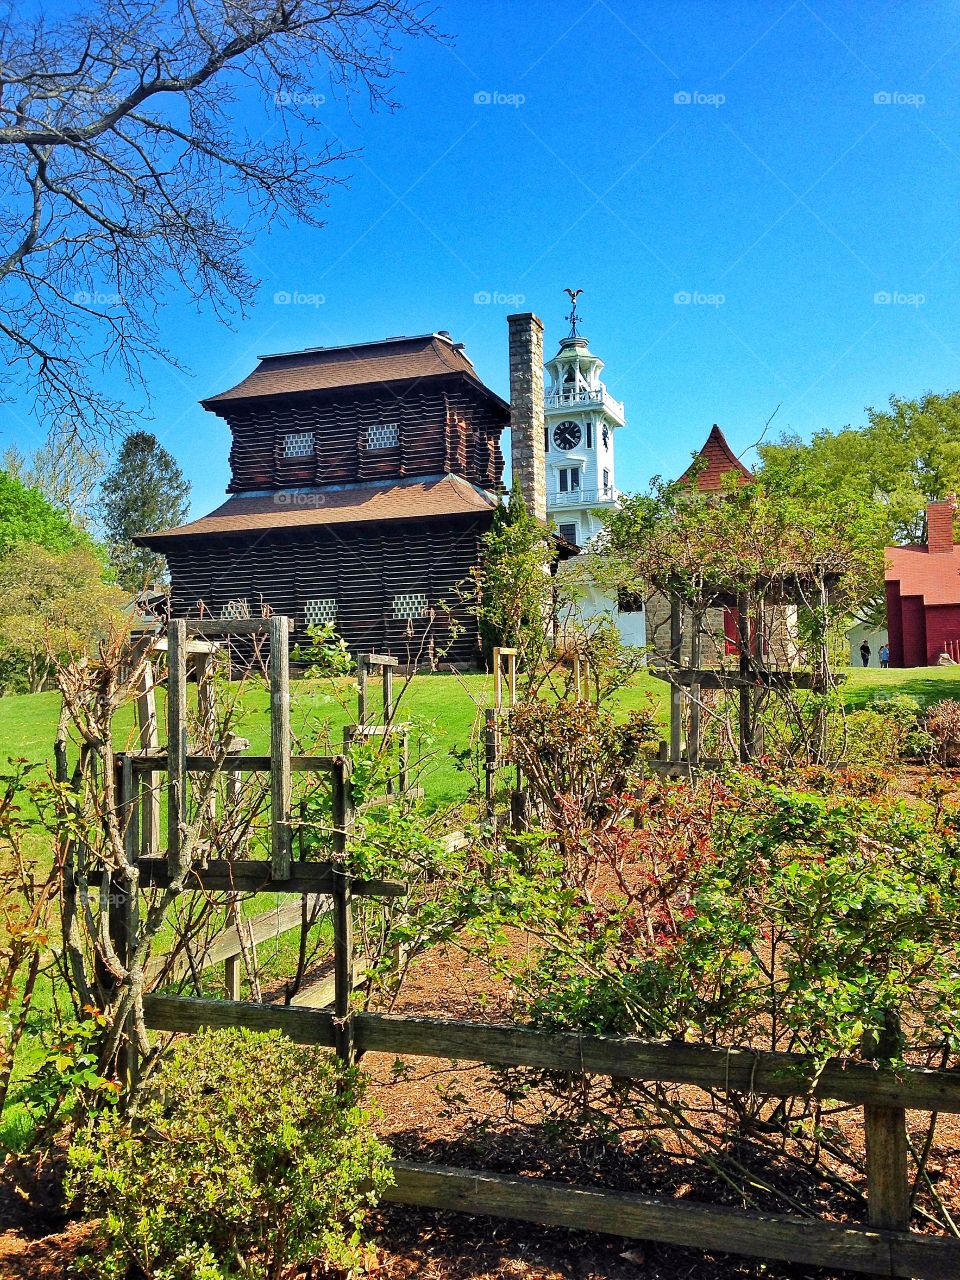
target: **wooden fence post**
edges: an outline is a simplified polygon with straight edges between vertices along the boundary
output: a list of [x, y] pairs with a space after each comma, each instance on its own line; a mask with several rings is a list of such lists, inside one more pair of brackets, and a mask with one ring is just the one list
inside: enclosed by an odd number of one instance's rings
[[271, 814], [272, 878], [289, 879], [292, 859], [292, 794], [289, 668], [289, 618], [276, 615], [269, 619], [270, 658], [269, 663], [271, 725]]
[[334, 868], [332, 892], [333, 906], [332, 918], [334, 938], [334, 1005], [336, 1052], [345, 1064], [350, 1065], [355, 1060], [354, 1031], [351, 1007], [354, 984], [354, 956], [351, 876], [344, 862], [353, 816], [353, 804], [350, 788], [350, 761], [345, 757], [332, 772], [332, 817], [334, 832], [334, 847], [338, 860]]
[[[136, 951], [139, 922], [138, 894], [135, 885], [131, 893], [131, 880], [118, 881], [113, 880], [108, 907], [110, 936], [119, 959], [128, 975]], [[136, 867], [139, 851], [139, 806], [138, 781], [129, 755], [117, 756], [116, 769], [116, 786], [117, 808], [123, 835], [125, 861], [131, 869]], [[132, 1009], [125, 1020], [124, 1033], [118, 1058], [119, 1073], [128, 1095], [136, 1086], [139, 1074], [139, 1057], [137, 1046], [134, 1015]]]
[[[868, 1218], [870, 1226], [880, 1229], [907, 1231], [910, 1223], [910, 1189], [907, 1170], [908, 1145], [906, 1123], [906, 1111], [902, 1108], [888, 1107], [866, 1104], [864, 1108]], [[878, 1036], [864, 1036], [863, 1053], [869, 1060], [899, 1057], [902, 1051], [902, 1039], [898, 1016], [891, 1009], [887, 1014], [885, 1026]]]
[[682, 658], [682, 619], [680, 599], [676, 592], [670, 595], [670, 653], [673, 678], [670, 683], [670, 760], [675, 763], [681, 760], [682, 709], [682, 691], [677, 681]]
[[498, 763], [498, 747], [497, 714], [495, 708], [486, 708], [485, 713], [484, 744], [485, 752], [485, 799], [487, 816], [491, 816], [494, 808], [495, 792], [495, 782]]
[[171, 877], [179, 876], [181, 869], [182, 826], [187, 820], [187, 704], [186, 691], [187, 679], [186, 666], [187, 634], [186, 621], [179, 619], [170, 621], [168, 632], [168, 686], [167, 705], [168, 739], [168, 829], [167, 859]]

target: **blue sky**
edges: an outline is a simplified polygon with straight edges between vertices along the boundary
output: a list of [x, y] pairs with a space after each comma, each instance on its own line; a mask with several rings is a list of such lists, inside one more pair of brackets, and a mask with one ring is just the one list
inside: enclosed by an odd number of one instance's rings
[[[262, 353], [446, 328], [463, 343], [485, 382], [507, 394], [506, 314], [529, 309], [543, 317], [549, 354], [564, 331], [565, 285], [582, 288], [583, 330], [606, 363], [607, 388], [627, 405], [628, 427], [618, 434], [618, 484], [636, 490], [654, 473], [676, 475], [716, 420], [738, 451], [752, 445], [775, 410], [770, 436], [862, 422], [864, 405], [959, 387], [960, 315], [960, 0], [922, 3], [734, 2], [682, 3], [582, 0], [580, 4], [446, 0], [436, 14], [451, 43], [406, 42], [397, 53], [399, 111], [370, 113], [364, 101], [340, 102], [318, 75], [316, 117], [303, 145], [336, 140], [363, 153], [341, 169], [349, 183], [332, 191], [324, 229], [276, 228], [259, 237], [251, 265], [264, 279], [255, 307], [231, 329], [171, 297], [162, 320], [165, 341], [191, 375], [155, 368], [152, 426], [192, 480], [197, 515], [219, 502], [228, 477], [226, 428], [196, 401], [239, 380]], [[276, 305], [280, 290], [323, 296], [322, 304]]]

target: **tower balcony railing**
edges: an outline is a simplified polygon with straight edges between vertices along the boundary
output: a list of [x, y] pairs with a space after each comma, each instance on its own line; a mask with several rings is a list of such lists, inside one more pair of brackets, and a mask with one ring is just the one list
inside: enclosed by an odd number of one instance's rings
[[565, 492], [557, 491], [547, 496], [548, 507], [585, 506], [594, 506], [615, 501], [619, 498], [619, 491], [612, 485], [596, 489], [581, 489]]
[[609, 395], [604, 384], [600, 383], [594, 388], [583, 388], [550, 392], [545, 393], [545, 408], [600, 406], [611, 411], [621, 421], [624, 417], [624, 405]]

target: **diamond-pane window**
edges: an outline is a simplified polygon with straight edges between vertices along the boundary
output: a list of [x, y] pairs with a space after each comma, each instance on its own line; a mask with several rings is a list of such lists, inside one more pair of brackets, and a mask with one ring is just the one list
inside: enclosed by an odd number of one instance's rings
[[399, 445], [399, 424], [395, 423], [372, 424], [367, 430], [367, 449], [372, 450], [394, 448]]
[[335, 621], [337, 616], [337, 602], [335, 598], [317, 598], [306, 601], [304, 607], [305, 622], [307, 626], [315, 626]]
[[286, 434], [283, 439], [283, 457], [290, 458], [307, 457], [313, 454], [314, 448], [314, 438], [312, 432]]
[[395, 620], [408, 620], [423, 617], [427, 611], [428, 603], [427, 593], [404, 593], [393, 597], [393, 614]]
[[249, 604], [247, 599], [236, 599], [228, 602], [221, 608], [221, 619], [229, 620], [234, 619], [249, 619], [251, 616]]

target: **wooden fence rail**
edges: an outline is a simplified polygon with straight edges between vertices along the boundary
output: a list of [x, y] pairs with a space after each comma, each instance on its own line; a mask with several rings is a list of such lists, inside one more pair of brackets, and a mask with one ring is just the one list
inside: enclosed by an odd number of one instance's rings
[[[854, 1060], [832, 1060], [820, 1068], [806, 1055], [538, 1031], [524, 1027], [360, 1012], [350, 1018], [354, 1052], [382, 1052], [602, 1075], [780, 1097], [813, 1095], [898, 1113], [903, 1108], [960, 1113], [960, 1072], [909, 1067], [897, 1071]], [[906, 1229], [882, 1230], [834, 1224], [811, 1218], [756, 1213], [481, 1172], [397, 1162], [395, 1186], [385, 1196], [394, 1202], [498, 1216], [820, 1266], [841, 1267], [874, 1275], [932, 1280], [955, 1280], [960, 1274], [960, 1240], [915, 1234]], [[282, 1031], [297, 1042], [337, 1047], [340, 1020], [328, 1011], [190, 998], [150, 996], [145, 999], [145, 1021], [151, 1029], [174, 1033], [235, 1026]]]

